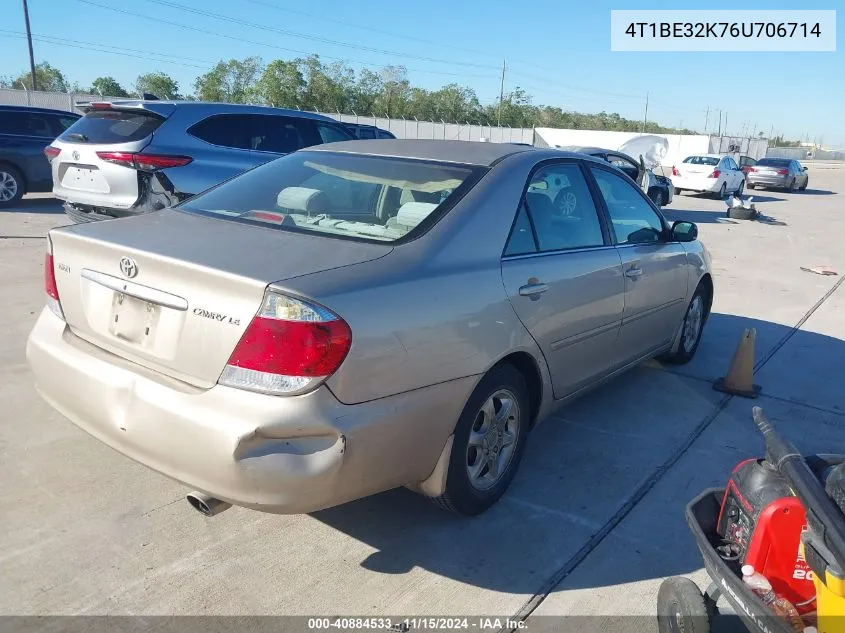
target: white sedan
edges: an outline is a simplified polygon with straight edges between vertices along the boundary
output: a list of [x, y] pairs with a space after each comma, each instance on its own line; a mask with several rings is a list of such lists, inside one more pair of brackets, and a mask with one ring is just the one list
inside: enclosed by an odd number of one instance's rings
[[745, 176], [732, 157], [714, 154], [688, 156], [679, 166], [673, 166], [671, 178], [675, 195], [679, 195], [683, 190], [717, 194], [719, 198], [724, 198], [729, 193], [742, 194], [745, 184]]

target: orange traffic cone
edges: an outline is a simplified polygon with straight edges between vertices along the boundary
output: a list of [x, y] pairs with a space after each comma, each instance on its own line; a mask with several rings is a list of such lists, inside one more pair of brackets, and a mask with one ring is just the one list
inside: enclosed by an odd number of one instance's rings
[[713, 385], [714, 389], [734, 395], [750, 398], [756, 398], [761, 390], [761, 386], [753, 384], [754, 350], [756, 335], [756, 328], [745, 329], [743, 333], [731, 362], [726, 376], [715, 381]]

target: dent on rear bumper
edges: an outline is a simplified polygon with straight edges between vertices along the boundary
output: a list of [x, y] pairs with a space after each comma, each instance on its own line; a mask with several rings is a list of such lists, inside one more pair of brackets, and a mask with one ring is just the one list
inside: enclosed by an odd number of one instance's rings
[[422, 481], [430, 475], [476, 380], [474, 376], [359, 405], [342, 405], [325, 386], [300, 397], [275, 397], [219, 386], [204, 391], [163, 377], [112, 355], [76, 337], [61, 319], [44, 309], [27, 341], [27, 358], [36, 378], [37, 388], [47, 402], [82, 429], [123, 454], [175, 480], [233, 504], [278, 513], [310, 512], [391, 488]]

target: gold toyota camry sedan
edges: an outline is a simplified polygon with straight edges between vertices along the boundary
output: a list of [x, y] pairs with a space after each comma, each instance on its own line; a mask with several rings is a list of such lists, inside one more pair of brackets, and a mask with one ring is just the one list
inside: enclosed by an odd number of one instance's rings
[[608, 163], [580, 154], [508, 144], [409, 140], [345, 141], [302, 150], [248, 171], [170, 209], [138, 216], [54, 229], [48, 235], [45, 268], [46, 305], [27, 341], [27, 357], [42, 396], [70, 421], [123, 454], [195, 490], [187, 498], [200, 511], [211, 516], [234, 504], [267, 512], [296, 513], [312, 511], [404, 485], [463, 515], [480, 514], [502, 496], [517, 471], [530, 430], [554, 408], [652, 356], [683, 364], [695, 354], [714, 297], [709, 255], [691, 222], [669, 223], [632, 180]]

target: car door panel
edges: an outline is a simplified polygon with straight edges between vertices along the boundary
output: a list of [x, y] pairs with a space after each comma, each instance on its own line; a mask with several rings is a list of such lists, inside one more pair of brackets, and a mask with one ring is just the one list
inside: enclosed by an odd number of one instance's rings
[[584, 171], [579, 161], [565, 160], [542, 165], [533, 173], [522, 199], [501, 265], [503, 283], [514, 310], [526, 328], [537, 342], [549, 366], [555, 398], [564, 397], [611, 372], [619, 364], [615, 344], [619, 333], [624, 305], [624, 285], [619, 254], [610, 243], [608, 230], [600, 216]]
[[618, 344], [618, 352], [628, 363], [666, 347], [672, 339], [684, 315], [689, 272], [684, 247], [679, 243], [666, 241], [667, 227], [659, 214], [641, 192], [618, 175], [597, 167], [590, 168], [596, 181], [612, 226], [622, 267], [625, 287], [625, 300]]
[[[603, 248], [590, 251], [577, 251], [506, 260], [502, 261], [502, 273], [504, 285], [516, 313], [541, 348], [551, 372], [555, 398], [563, 397], [610, 372], [618, 365], [615, 350], [624, 304], [624, 285], [618, 251], [612, 248]], [[546, 284], [547, 290], [537, 295], [524, 295], [519, 292], [533, 282]]]

